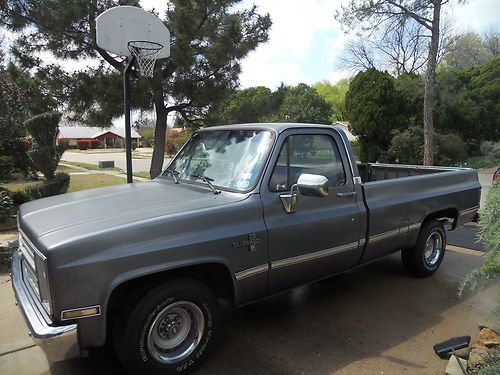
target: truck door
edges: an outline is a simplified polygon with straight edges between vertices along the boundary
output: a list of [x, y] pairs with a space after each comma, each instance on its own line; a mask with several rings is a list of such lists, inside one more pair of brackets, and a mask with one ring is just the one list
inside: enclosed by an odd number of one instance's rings
[[[261, 190], [265, 222], [268, 232], [270, 266], [269, 279], [269, 292], [273, 293], [284, 289], [333, 274], [355, 266], [359, 260], [364, 243], [366, 224], [365, 213], [362, 209], [362, 196], [356, 195], [348, 156], [342, 140], [336, 131], [318, 128], [292, 129], [281, 134], [262, 183]], [[312, 197], [299, 195], [295, 213], [286, 213], [279, 195], [289, 192], [301, 173], [317, 174], [327, 177], [330, 183], [329, 195], [325, 197]]]

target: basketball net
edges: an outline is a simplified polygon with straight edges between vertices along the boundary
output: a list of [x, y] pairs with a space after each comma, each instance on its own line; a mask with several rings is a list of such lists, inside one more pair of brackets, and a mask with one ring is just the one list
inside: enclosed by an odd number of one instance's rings
[[153, 42], [145, 41], [129, 41], [128, 44], [128, 48], [131, 53], [137, 61], [139, 69], [140, 74], [147, 77], [153, 77], [154, 68], [157, 57], [163, 47], [161, 44]]

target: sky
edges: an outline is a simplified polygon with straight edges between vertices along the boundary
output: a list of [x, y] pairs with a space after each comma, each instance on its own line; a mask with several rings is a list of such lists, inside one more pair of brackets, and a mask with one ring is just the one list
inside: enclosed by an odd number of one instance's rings
[[[269, 40], [259, 46], [241, 61], [240, 88], [262, 85], [274, 89], [282, 83], [293, 85], [303, 82], [309, 84], [325, 80], [335, 83], [340, 79], [347, 77], [349, 73], [340, 69], [339, 58], [343, 52], [344, 45], [348, 38], [341, 29], [340, 25], [334, 18], [335, 11], [350, 0], [243, 0], [239, 7], [247, 8], [255, 4], [261, 14], [269, 13], [273, 23], [269, 33]], [[500, 31], [500, 0], [470, 0], [459, 6], [456, 0], [446, 5], [446, 18], [452, 20], [452, 25], [456, 30], [483, 33], [490, 31]], [[169, 0], [140, 0], [141, 5], [148, 10], [154, 9], [162, 16]], [[63, 67], [70, 71], [81, 70], [90, 65], [98, 65], [88, 59], [82, 59], [78, 61], [62, 62]], [[55, 59], [48, 53], [42, 52], [41, 56], [50, 61]], [[12, 36], [4, 32], [8, 39]]]
[[[340, 69], [338, 62], [347, 38], [334, 18], [335, 12], [345, 0], [244, 0], [242, 6], [248, 7], [255, 3], [260, 13], [269, 13], [273, 22], [269, 35], [269, 41], [250, 53], [242, 62], [242, 72], [240, 76], [240, 84], [242, 88], [261, 85], [274, 88], [283, 83], [292, 85], [302, 82], [310, 84], [327, 79], [333, 83], [349, 74]], [[465, 30], [483, 33], [489, 30], [500, 30], [500, 0], [470, 0], [464, 5], [447, 6], [447, 12], [457, 30]], [[142, 0], [141, 4], [147, 9], [155, 8], [161, 14], [163, 9], [161, 5], [167, 3], [156, 0]]]
[[[255, 4], [261, 14], [269, 13], [273, 23], [269, 35], [269, 41], [262, 44], [241, 61], [240, 88], [262, 85], [274, 89], [281, 84], [294, 85], [302, 82], [309, 84], [325, 80], [334, 83], [349, 75], [339, 67], [339, 58], [343, 52], [343, 48], [348, 38], [341, 29], [340, 25], [334, 18], [335, 11], [348, 0], [243, 0], [240, 6], [246, 8]], [[483, 33], [490, 31], [500, 31], [500, 0], [469, 0], [463, 5], [446, 5], [446, 18], [450, 19], [455, 30]], [[168, 0], [140, 0], [141, 5], [148, 10], [154, 9], [161, 15], [165, 12]], [[83, 59], [78, 61], [66, 61], [61, 64], [69, 71], [81, 70], [90, 65], [97, 65], [92, 61]], [[52, 55], [41, 53], [49, 61], [54, 60]], [[124, 122], [120, 119], [113, 122], [119, 126]], [[12, 36], [4, 32], [8, 39]]]

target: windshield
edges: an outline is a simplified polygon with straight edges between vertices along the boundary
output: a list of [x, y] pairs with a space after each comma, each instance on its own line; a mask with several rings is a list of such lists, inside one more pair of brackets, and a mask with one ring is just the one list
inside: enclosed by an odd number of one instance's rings
[[255, 185], [271, 147], [273, 139], [272, 132], [264, 130], [225, 130], [201, 132], [195, 134], [163, 173], [163, 177], [175, 173], [178, 179], [188, 181], [200, 181], [200, 177], [206, 178], [215, 186], [220, 188], [241, 191], [250, 190]]

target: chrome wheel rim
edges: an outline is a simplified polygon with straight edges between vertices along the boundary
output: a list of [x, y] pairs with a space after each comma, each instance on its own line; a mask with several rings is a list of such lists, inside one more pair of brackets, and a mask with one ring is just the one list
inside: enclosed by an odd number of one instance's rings
[[435, 230], [435, 231], [431, 232], [427, 239], [425, 246], [425, 259], [426, 263], [430, 266], [434, 266], [438, 261], [440, 257], [443, 250], [443, 243], [444, 243], [442, 235], [439, 231]]
[[183, 360], [193, 352], [201, 340], [204, 331], [205, 323], [203, 312], [198, 306], [193, 303], [186, 301], [179, 301], [166, 306], [157, 316], [154, 320], [149, 329], [147, 343], [149, 351], [154, 358], [159, 362], [168, 364], [175, 363]]

